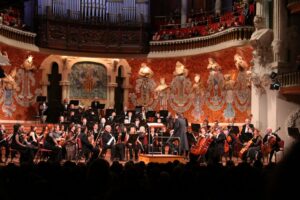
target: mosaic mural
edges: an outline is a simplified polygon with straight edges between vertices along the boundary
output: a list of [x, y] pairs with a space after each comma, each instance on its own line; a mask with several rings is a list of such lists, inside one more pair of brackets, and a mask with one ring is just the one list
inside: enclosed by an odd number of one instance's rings
[[[250, 79], [249, 71], [251, 70], [249, 64], [252, 57], [251, 53], [252, 51], [251, 47], [246, 47], [231, 48], [224, 50], [195, 56], [174, 58], [156, 59], [130, 59], [129, 62], [133, 72], [130, 80], [135, 89], [130, 92], [130, 102], [132, 107], [143, 105], [149, 110], [158, 110], [167, 109], [172, 112], [178, 112], [182, 113], [192, 122], [200, 122], [204, 119], [212, 120], [218, 120], [224, 122], [242, 122], [250, 115], [251, 107], [251, 88], [249, 83]], [[146, 64], [151, 72], [151, 77], [140, 77], [140, 71]]]
[[75, 99], [91, 99], [97, 97], [101, 99], [107, 99], [107, 72], [105, 66], [102, 65], [97, 63], [89, 62], [80, 62], [73, 65], [71, 71], [69, 75], [70, 87], [70, 98]]

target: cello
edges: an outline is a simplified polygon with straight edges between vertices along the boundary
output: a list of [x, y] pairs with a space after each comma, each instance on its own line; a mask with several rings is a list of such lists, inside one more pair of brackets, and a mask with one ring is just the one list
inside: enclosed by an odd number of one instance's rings
[[[264, 146], [263, 144], [263, 153], [266, 155], [270, 153], [271, 153], [272, 150], [274, 145], [276, 144], [276, 139], [277, 139], [275, 135], [272, 134], [268, 139], [268, 140], [265, 144]], [[281, 128], [280, 126], [277, 130], [275, 130], [274, 134], [278, 132]]]
[[200, 156], [205, 155], [210, 145], [213, 140], [210, 135], [208, 135], [204, 137], [199, 137], [197, 143], [191, 147], [190, 152], [191, 153], [195, 155], [199, 155]]
[[252, 139], [248, 141], [246, 145], [241, 149], [239, 153], [239, 157], [242, 158], [244, 153], [249, 149], [253, 142], [253, 139], [252, 141], [253, 137]]

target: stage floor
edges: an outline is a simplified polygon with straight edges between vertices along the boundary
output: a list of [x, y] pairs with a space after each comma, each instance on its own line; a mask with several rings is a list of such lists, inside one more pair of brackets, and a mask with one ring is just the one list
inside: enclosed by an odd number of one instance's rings
[[182, 156], [177, 155], [159, 154], [140, 154], [139, 159], [139, 161], [142, 161], [146, 163], [147, 164], [151, 162], [162, 163], [175, 162], [173, 161], [177, 160], [182, 163], [186, 163], [188, 160]]

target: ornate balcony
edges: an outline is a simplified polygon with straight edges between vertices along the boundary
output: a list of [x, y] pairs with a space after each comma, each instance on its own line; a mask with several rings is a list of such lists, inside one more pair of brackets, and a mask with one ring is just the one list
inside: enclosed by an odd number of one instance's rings
[[248, 26], [243, 26], [241, 27], [235, 27], [227, 29], [221, 32], [216, 33], [211, 35], [185, 39], [176, 40], [156, 41], [151, 41], [150, 44], [150, 54], [159, 54], [169, 52], [179, 51], [192, 50], [208, 47], [216, 45], [230, 41], [248, 41], [251, 37], [252, 34], [254, 30], [254, 27]]
[[30, 44], [34, 45], [35, 43], [36, 34], [31, 32], [25, 31], [8, 26], [0, 24], [0, 36], [2, 36], [9, 39], [16, 40], [16, 41], [28, 44]]
[[278, 75], [278, 79], [281, 84], [280, 92], [283, 94], [300, 94], [300, 71], [296, 71], [298, 72], [293, 72], [283, 73]]

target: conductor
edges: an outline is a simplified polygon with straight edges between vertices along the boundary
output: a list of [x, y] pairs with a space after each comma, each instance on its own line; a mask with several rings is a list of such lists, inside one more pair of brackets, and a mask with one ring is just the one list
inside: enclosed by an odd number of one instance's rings
[[[186, 158], [188, 154], [189, 147], [188, 145], [188, 141], [186, 133], [186, 122], [182, 115], [183, 114], [177, 113], [175, 114], [175, 118], [174, 129], [170, 131], [172, 135], [170, 139], [169, 142], [175, 140], [173, 139], [179, 138], [180, 140], [180, 144], [179, 153], [180, 155], [184, 155], [185, 157]], [[173, 146], [171, 145], [170, 145], [171, 147]], [[173, 135], [172, 133], [173, 131]]]

